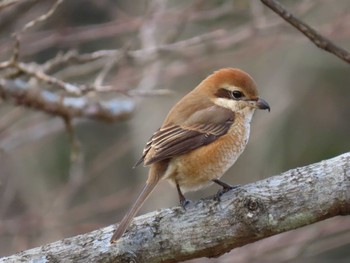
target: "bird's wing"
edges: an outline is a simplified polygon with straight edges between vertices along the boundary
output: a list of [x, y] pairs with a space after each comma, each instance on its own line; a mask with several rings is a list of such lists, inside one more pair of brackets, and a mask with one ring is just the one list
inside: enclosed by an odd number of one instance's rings
[[163, 127], [156, 131], [147, 143], [144, 149], [141, 159], [137, 162], [135, 166], [143, 162], [147, 165], [186, 153], [204, 145], [206, 145], [214, 141], [218, 138], [226, 134], [234, 122], [234, 113], [228, 109], [222, 108], [213, 110], [213, 107], [197, 112], [188, 118], [182, 125], [178, 124], [170, 124]]

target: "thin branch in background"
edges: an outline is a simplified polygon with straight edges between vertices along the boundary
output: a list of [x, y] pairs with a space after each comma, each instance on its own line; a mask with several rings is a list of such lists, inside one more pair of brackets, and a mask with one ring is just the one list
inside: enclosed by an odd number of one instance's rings
[[[139, 18], [134, 18], [130, 19], [122, 20], [118, 19], [102, 24], [96, 24], [85, 26], [79, 26], [73, 27], [68, 30], [63, 32], [55, 30], [47, 30], [36, 32], [31, 32], [31, 34], [25, 34], [23, 38], [26, 44], [22, 49], [22, 54], [28, 56], [50, 48], [56, 46], [71, 48], [76, 43], [83, 43], [103, 38], [112, 38], [120, 35], [138, 30], [143, 21]], [[0, 52], [4, 52], [9, 49], [10, 42], [5, 40], [0, 45]]]
[[[114, 56], [109, 57], [97, 76], [96, 77], [94, 83], [94, 88], [93, 88], [95, 91], [104, 90], [104, 88], [103, 84], [108, 75], [114, 67], [119, 65], [123, 60], [125, 58], [128, 56], [129, 46], [127, 43], [123, 48], [119, 49]], [[112, 88], [107, 86], [106, 90], [109, 91], [113, 90]], [[116, 74], [116, 72], [113, 73]]]
[[81, 95], [81, 92], [86, 89], [84, 85], [77, 86], [67, 82], [65, 82], [47, 74], [42, 71], [37, 67], [23, 63], [15, 63], [15, 67], [21, 72], [25, 73], [30, 76], [34, 77], [36, 79], [44, 82], [48, 84], [54, 85], [63, 89], [68, 93], [75, 95]]
[[63, 216], [71, 203], [71, 201], [75, 195], [77, 191], [81, 188], [85, 180], [84, 173], [84, 154], [81, 148], [81, 144], [73, 127], [72, 120], [69, 116], [62, 117], [64, 122], [67, 133], [69, 137], [70, 150], [69, 173], [68, 181], [53, 194], [53, 201], [45, 212], [50, 215], [48, 220], [43, 220], [43, 226], [48, 227], [51, 225], [60, 225]]
[[301, 32], [307, 37], [318, 47], [335, 55], [346, 62], [350, 64], [350, 53], [344, 49], [336, 45], [330, 40], [320, 34], [314, 29], [310, 26], [299, 19], [282, 6], [278, 1], [274, 0], [260, 0], [262, 2], [289, 23]]
[[62, 118], [63, 119], [67, 133], [68, 133], [70, 142], [71, 150], [71, 154], [70, 159], [71, 163], [74, 163], [77, 159], [79, 155], [80, 151], [80, 143], [77, 137], [72, 124], [72, 120], [70, 117], [66, 116]]
[[198, 8], [203, 2], [203, 0], [197, 0], [190, 4], [192, 5], [183, 12], [179, 12], [176, 17], [173, 18], [174, 22], [176, 21], [177, 25], [173, 27], [171, 31], [165, 35], [164, 39], [164, 43], [171, 43], [175, 42], [184, 30], [189, 23], [187, 22], [191, 19], [191, 14], [196, 13]]
[[13, 50], [13, 55], [8, 63], [5, 62], [1, 63], [0, 68], [4, 68], [7, 66], [16, 68], [17, 71], [11, 75], [16, 75], [20, 72], [26, 73], [28, 75], [34, 77], [39, 80], [46, 82], [46, 83], [55, 85], [64, 89], [69, 93], [76, 95], [80, 95], [82, 87], [78, 87], [72, 84], [64, 82], [54, 77], [50, 76], [46, 74], [37, 67], [23, 63], [19, 63], [20, 43], [20, 35], [30, 28], [33, 27], [39, 23], [46, 20], [55, 12], [59, 5], [63, 3], [63, 0], [57, 0], [48, 12], [31, 21], [24, 25], [24, 26], [19, 32], [15, 32], [13, 35], [15, 42]]
[[95, 87], [99, 87], [103, 86], [103, 84], [107, 76], [113, 67], [116, 63], [117, 62], [116, 60], [112, 58], [113, 59], [109, 59], [95, 79], [94, 84]]
[[13, 65], [17, 63], [19, 59], [20, 47], [20, 39], [18, 34], [15, 34], [13, 35], [14, 39], [14, 44], [13, 53], [11, 59], [10, 58], [10, 63]]
[[18, 3], [19, 2], [21, 2], [21, 0], [3, 0], [2, 2], [1, 0], [0, 7], [0, 11], [5, 8]]
[[[227, 31], [223, 30], [214, 31], [190, 38], [169, 44], [164, 44], [156, 47], [136, 50], [124, 50], [120, 49], [112, 50], [103, 50], [97, 51], [87, 54], [79, 54], [74, 51], [59, 55], [41, 66], [26, 65], [22, 63], [20, 64], [20, 68], [28, 73], [33, 73], [32, 77], [36, 78], [37, 75], [44, 76], [43, 81], [47, 80], [46, 76], [49, 76], [49, 80], [54, 80], [50, 82], [54, 84], [56, 80], [60, 80], [49, 75], [44, 71], [55, 71], [55, 69], [74, 62], [77, 63], [85, 63], [93, 61], [99, 62], [98, 68], [105, 64], [105, 60], [112, 57], [119, 58], [125, 51], [125, 55], [131, 57], [136, 60], [143, 58], [143, 59], [152, 57], [155, 53], [162, 52], [175, 52], [177, 53], [186, 52], [189, 46], [196, 50], [190, 50], [195, 55], [197, 48], [199, 53], [202, 49], [203, 43], [210, 43], [212, 48], [215, 47], [218, 49], [224, 49], [233, 45], [241, 43], [254, 36], [254, 31], [249, 27], [244, 27], [237, 30], [231, 38], [224, 37], [230, 35]], [[95, 90], [99, 92], [104, 92], [117, 91], [130, 96], [140, 96], [164, 94], [163, 90], [157, 91], [153, 91], [149, 93], [138, 90], [125, 91], [113, 87], [108, 86], [96, 88], [97, 87], [86, 87], [87, 90]], [[69, 68], [69, 72], [79, 69], [79, 66], [72, 67], [63, 67], [64, 70]], [[9, 66], [7, 62], [2, 62], [0, 67], [4, 68]], [[66, 86], [73, 87], [61, 81], [61, 86], [66, 87]], [[81, 87], [72, 86], [76, 88], [74, 91], [81, 89]], [[42, 105], [35, 103], [36, 107]], [[40, 71], [36, 71], [37, 67], [39, 67]], [[259, 28], [259, 30], [264, 30], [264, 28]], [[55, 76], [59, 75], [56, 71]], [[184, 49], [185, 45], [187, 49]]]
[[70, 149], [70, 159], [69, 176], [68, 181], [62, 190], [60, 196], [59, 194], [57, 200], [60, 205], [58, 206], [61, 208], [59, 212], [63, 212], [67, 207], [75, 192], [79, 189], [82, 184], [84, 180], [83, 166], [84, 160], [84, 155], [81, 149], [81, 144], [73, 127], [72, 120], [70, 117], [63, 117], [63, 119], [67, 133], [69, 137]]
[[51, 71], [54, 71], [62, 65], [71, 63], [73, 61], [79, 62], [77, 58], [79, 54], [78, 53], [76, 50], [68, 50], [68, 51], [64, 53], [62, 52], [58, 52], [54, 58], [48, 60], [44, 63], [41, 66], [42, 70], [47, 73]]
[[[18, 64], [20, 48], [20, 35], [32, 27], [33, 27], [39, 23], [44, 21], [48, 19], [56, 10], [60, 4], [62, 4], [64, 0], [57, 0], [55, 4], [52, 6], [48, 12], [42, 15], [37, 18], [26, 23], [20, 31], [14, 33], [13, 35], [15, 42], [13, 50], [13, 54], [11, 60], [10, 59], [12, 65]], [[6, 5], [6, 0], [5, 3]]]
[[57, 0], [54, 5], [50, 8], [48, 12], [31, 21], [24, 25], [24, 27], [17, 33], [19, 34], [23, 33], [30, 28], [33, 27], [39, 23], [47, 20], [57, 9], [63, 2], [65, 0]]

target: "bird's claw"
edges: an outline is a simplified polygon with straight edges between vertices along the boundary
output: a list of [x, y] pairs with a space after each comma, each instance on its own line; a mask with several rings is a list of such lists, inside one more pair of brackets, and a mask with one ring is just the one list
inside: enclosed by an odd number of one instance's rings
[[214, 200], [221, 201], [221, 196], [227, 192], [238, 188], [242, 185], [232, 185], [234, 186], [230, 186], [224, 187], [217, 192], [214, 197]]
[[187, 210], [185, 209], [189, 207], [189, 206], [192, 202], [192, 201], [188, 199], [184, 199], [180, 201], [180, 204], [185, 211]]

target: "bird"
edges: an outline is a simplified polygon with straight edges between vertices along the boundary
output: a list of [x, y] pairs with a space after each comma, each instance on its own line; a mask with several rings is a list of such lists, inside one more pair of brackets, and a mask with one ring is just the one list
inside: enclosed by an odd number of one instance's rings
[[256, 83], [249, 74], [237, 68], [223, 68], [214, 72], [206, 78], [196, 87], [181, 99], [169, 112], [162, 125], [151, 137], [144, 148], [142, 156], [134, 167], [142, 163], [149, 168], [148, 178], [138, 197], [117, 227], [109, 242], [115, 243], [125, 232], [134, 217], [161, 179], [166, 179], [176, 187], [181, 205], [185, 210], [189, 202], [184, 196], [184, 192], [196, 191], [215, 183], [221, 186], [224, 192], [233, 188], [229, 185], [220, 180], [221, 176], [234, 164], [245, 148], [249, 138], [252, 117], [256, 109], [270, 110], [269, 104], [263, 99], [259, 97]]

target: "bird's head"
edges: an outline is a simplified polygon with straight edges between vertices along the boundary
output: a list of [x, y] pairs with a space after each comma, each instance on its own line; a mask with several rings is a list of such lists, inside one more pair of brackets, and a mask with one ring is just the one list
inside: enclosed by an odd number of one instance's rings
[[203, 81], [198, 87], [203, 92], [208, 96], [213, 103], [219, 106], [227, 108], [235, 112], [252, 112], [256, 109], [266, 109], [270, 111], [270, 106], [263, 98], [259, 98], [257, 88], [255, 83], [251, 76], [242, 70], [234, 68], [224, 68], [215, 72]]

